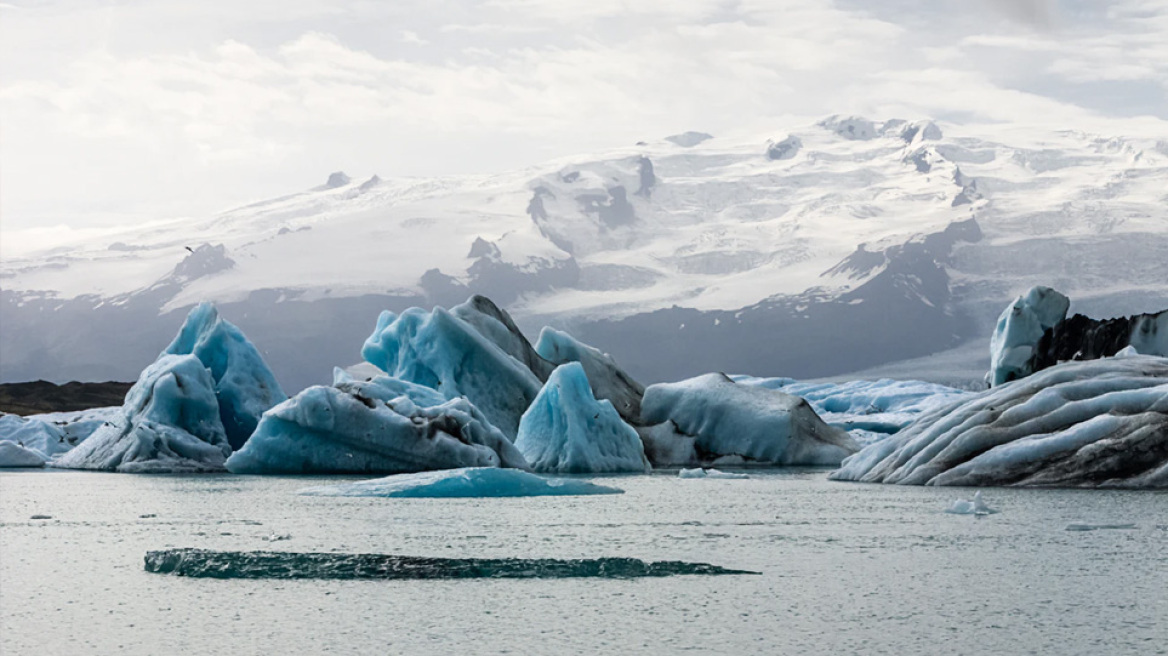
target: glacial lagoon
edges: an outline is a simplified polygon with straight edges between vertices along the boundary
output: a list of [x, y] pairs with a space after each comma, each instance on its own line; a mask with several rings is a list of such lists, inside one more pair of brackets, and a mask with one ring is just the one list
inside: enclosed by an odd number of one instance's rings
[[[943, 511], [972, 490], [830, 482], [821, 469], [749, 470], [750, 479], [682, 479], [672, 470], [645, 476], [589, 476], [586, 480], [626, 490], [617, 495], [472, 499], [420, 499], [298, 496], [305, 486], [355, 481], [359, 478], [208, 475], [139, 476], [52, 470], [0, 473], [0, 651], [5, 654], [210, 653], [262, 654], [357, 653], [659, 654], [663, 653], [1018, 654], [1168, 655], [1168, 492], [986, 488], [982, 494], [999, 513], [983, 517], [947, 514]], [[630, 558], [703, 562], [762, 575], [610, 579], [336, 580], [225, 580], [188, 578], [145, 572], [142, 558], [151, 550], [187, 547], [228, 551], [370, 553], [447, 558]]]

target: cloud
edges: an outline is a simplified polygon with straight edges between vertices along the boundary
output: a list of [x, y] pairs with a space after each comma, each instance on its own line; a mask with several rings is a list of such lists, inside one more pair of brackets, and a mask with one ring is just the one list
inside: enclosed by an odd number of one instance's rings
[[[712, 132], [782, 129], [785, 118], [844, 113], [998, 122], [1146, 130], [1166, 123], [1128, 120], [1132, 114], [1162, 108], [1168, 83], [1168, 5], [1162, 0], [1128, 0], [1088, 15], [1055, 15], [1051, 3], [992, 1], [989, 5], [945, 0], [924, 11], [900, 0], [863, 2], [682, 0], [674, 3], [635, 3], [622, 0], [450, 2], [351, 3], [295, 2], [283, 13], [245, 3], [167, 3], [93, 8], [85, 3], [41, 6], [7, 14], [0, 24], [0, 120], [10, 128], [0, 134], [1, 207], [7, 227], [63, 220], [82, 223], [121, 212], [131, 217], [202, 213], [317, 183], [325, 173], [339, 168], [385, 175], [422, 175], [497, 170], [690, 129]], [[1086, 92], [1099, 85], [1124, 84], [1122, 98]], [[985, 19], [986, 6], [1015, 23]], [[61, 194], [59, 179], [67, 179], [72, 193]]]

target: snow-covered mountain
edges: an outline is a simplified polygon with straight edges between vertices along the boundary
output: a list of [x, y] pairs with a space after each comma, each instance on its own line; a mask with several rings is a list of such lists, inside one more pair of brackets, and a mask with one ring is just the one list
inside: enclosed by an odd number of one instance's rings
[[332, 366], [352, 363], [379, 310], [458, 302], [482, 292], [510, 310], [527, 331], [550, 323], [610, 352], [646, 383], [716, 370], [799, 377], [826, 376], [943, 351], [988, 333], [993, 320], [1014, 295], [1035, 284], [1054, 285], [1094, 316], [1159, 310], [1168, 305], [1168, 140], [1052, 130], [1042, 134], [1005, 127], [942, 126], [929, 122], [834, 117], [787, 131], [730, 140], [693, 132], [505, 174], [445, 178], [355, 181], [337, 172], [322, 187], [196, 220], [174, 220], [98, 233], [30, 251], [11, 239], [0, 267], [2, 379], [130, 379], [159, 352], [194, 303], [211, 300], [255, 340], [288, 390], [327, 380]]

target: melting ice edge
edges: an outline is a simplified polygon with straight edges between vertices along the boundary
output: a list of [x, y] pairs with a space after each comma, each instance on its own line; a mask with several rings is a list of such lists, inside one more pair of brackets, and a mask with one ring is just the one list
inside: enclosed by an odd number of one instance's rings
[[237, 552], [182, 548], [146, 552], [144, 569], [149, 572], [199, 578], [240, 579], [378, 579], [401, 580], [494, 578], [631, 578], [682, 575], [728, 575], [761, 574], [753, 571], [729, 569], [710, 564], [679, 561], [647, 562], [639, 559], [618, 557], [589, 559], [457, 558], [440, 558], [377, 554], [311, 553], [269, 551]]

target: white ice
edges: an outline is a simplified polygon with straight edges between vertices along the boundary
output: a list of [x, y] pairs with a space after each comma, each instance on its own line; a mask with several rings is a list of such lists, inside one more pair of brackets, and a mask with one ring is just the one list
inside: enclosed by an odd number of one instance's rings
[[741, 473], [724, 472], [713, 468], [707, 469], [700, 468], [684, 469], [684, 468], [679, 471], [678, 477], [684, 479], [726, 479], [737, 480], [750, 478], [749, 474]]
[[307, 488], [300, 490], [299, 494], [313, 496], [434, 498], [464, 498], [620, 494], [623, 490], [581, 480], [549, 478], [514, 469], [482, 468], [461, 468], [442, 471], [395, 475], [367, 481]]
[[8, 441], [0, 441], [0, 468], [28, 468], [43, 467], [48, 459], [38, 450], [22, 446], [16, 442]]
[[522, 416], [515, 445], [535, 471], [565, 473], [645, 472], [650, 469], [640, 437], [635, 429], [623, 421], [620, 415], [608, 400], [595, 398], [583, 365], [578, 362], [569, 362], [555, 369], [532, 404]]
[[680, 382], [653, 385], [647, 388], [642, 404], [642, 417], [649, 424], [671, 421], [681, 433], [696, 437], [695, 446], [702, 451], [716, 456], [737, 455], [751, 461], [779, 465], [835, 465], [858, 450], [858, 445], [845, 431], [825, 424], [805, 400], [785, 393], [757, 386], [738, 384], [722, 374], [707, 374]]
[[954, 500], [950, 507], [944, 511], [950, 514], [973, 515], [981, 515], [994, 514], [998, 512], [997, 510], [989, 507], [982, 498], [980, 490], [974, 494], [973, 500], [960, 499]]
[[864, 446], [899, 431], [925, 412], [952, 404], [967, 396], [970, 392], [929, 382], [887, 379], [840, 382], [803, 382], [788, 378], [759, 378], [747, 376], [731, 376], [737, 383], [773, 389], [804, 398], [827, 424], [846, 430], [860, 444]]
[[267, 412], [249, 441], [227, 461], [227, 469], [234, 473], [261, 474], [397, 473], [466, 467], [526, 467], [526, 461], [512, 443], [466, 398], [447, 400], [432, 389], [384, 376], [368, 381], [357, 381], [337, 370], [335, 386], [312, 386]]
[[130, 473], [196, 472], [222, 471], [225, 459], [231, 452], [221, 421], [210, 372], [197, 357], [190, 355], [163, 355], [144, 370], [129, 392], [119, 413], [78, 446], [55, 459], [50, 465], [61, 468], [111, 470]]

